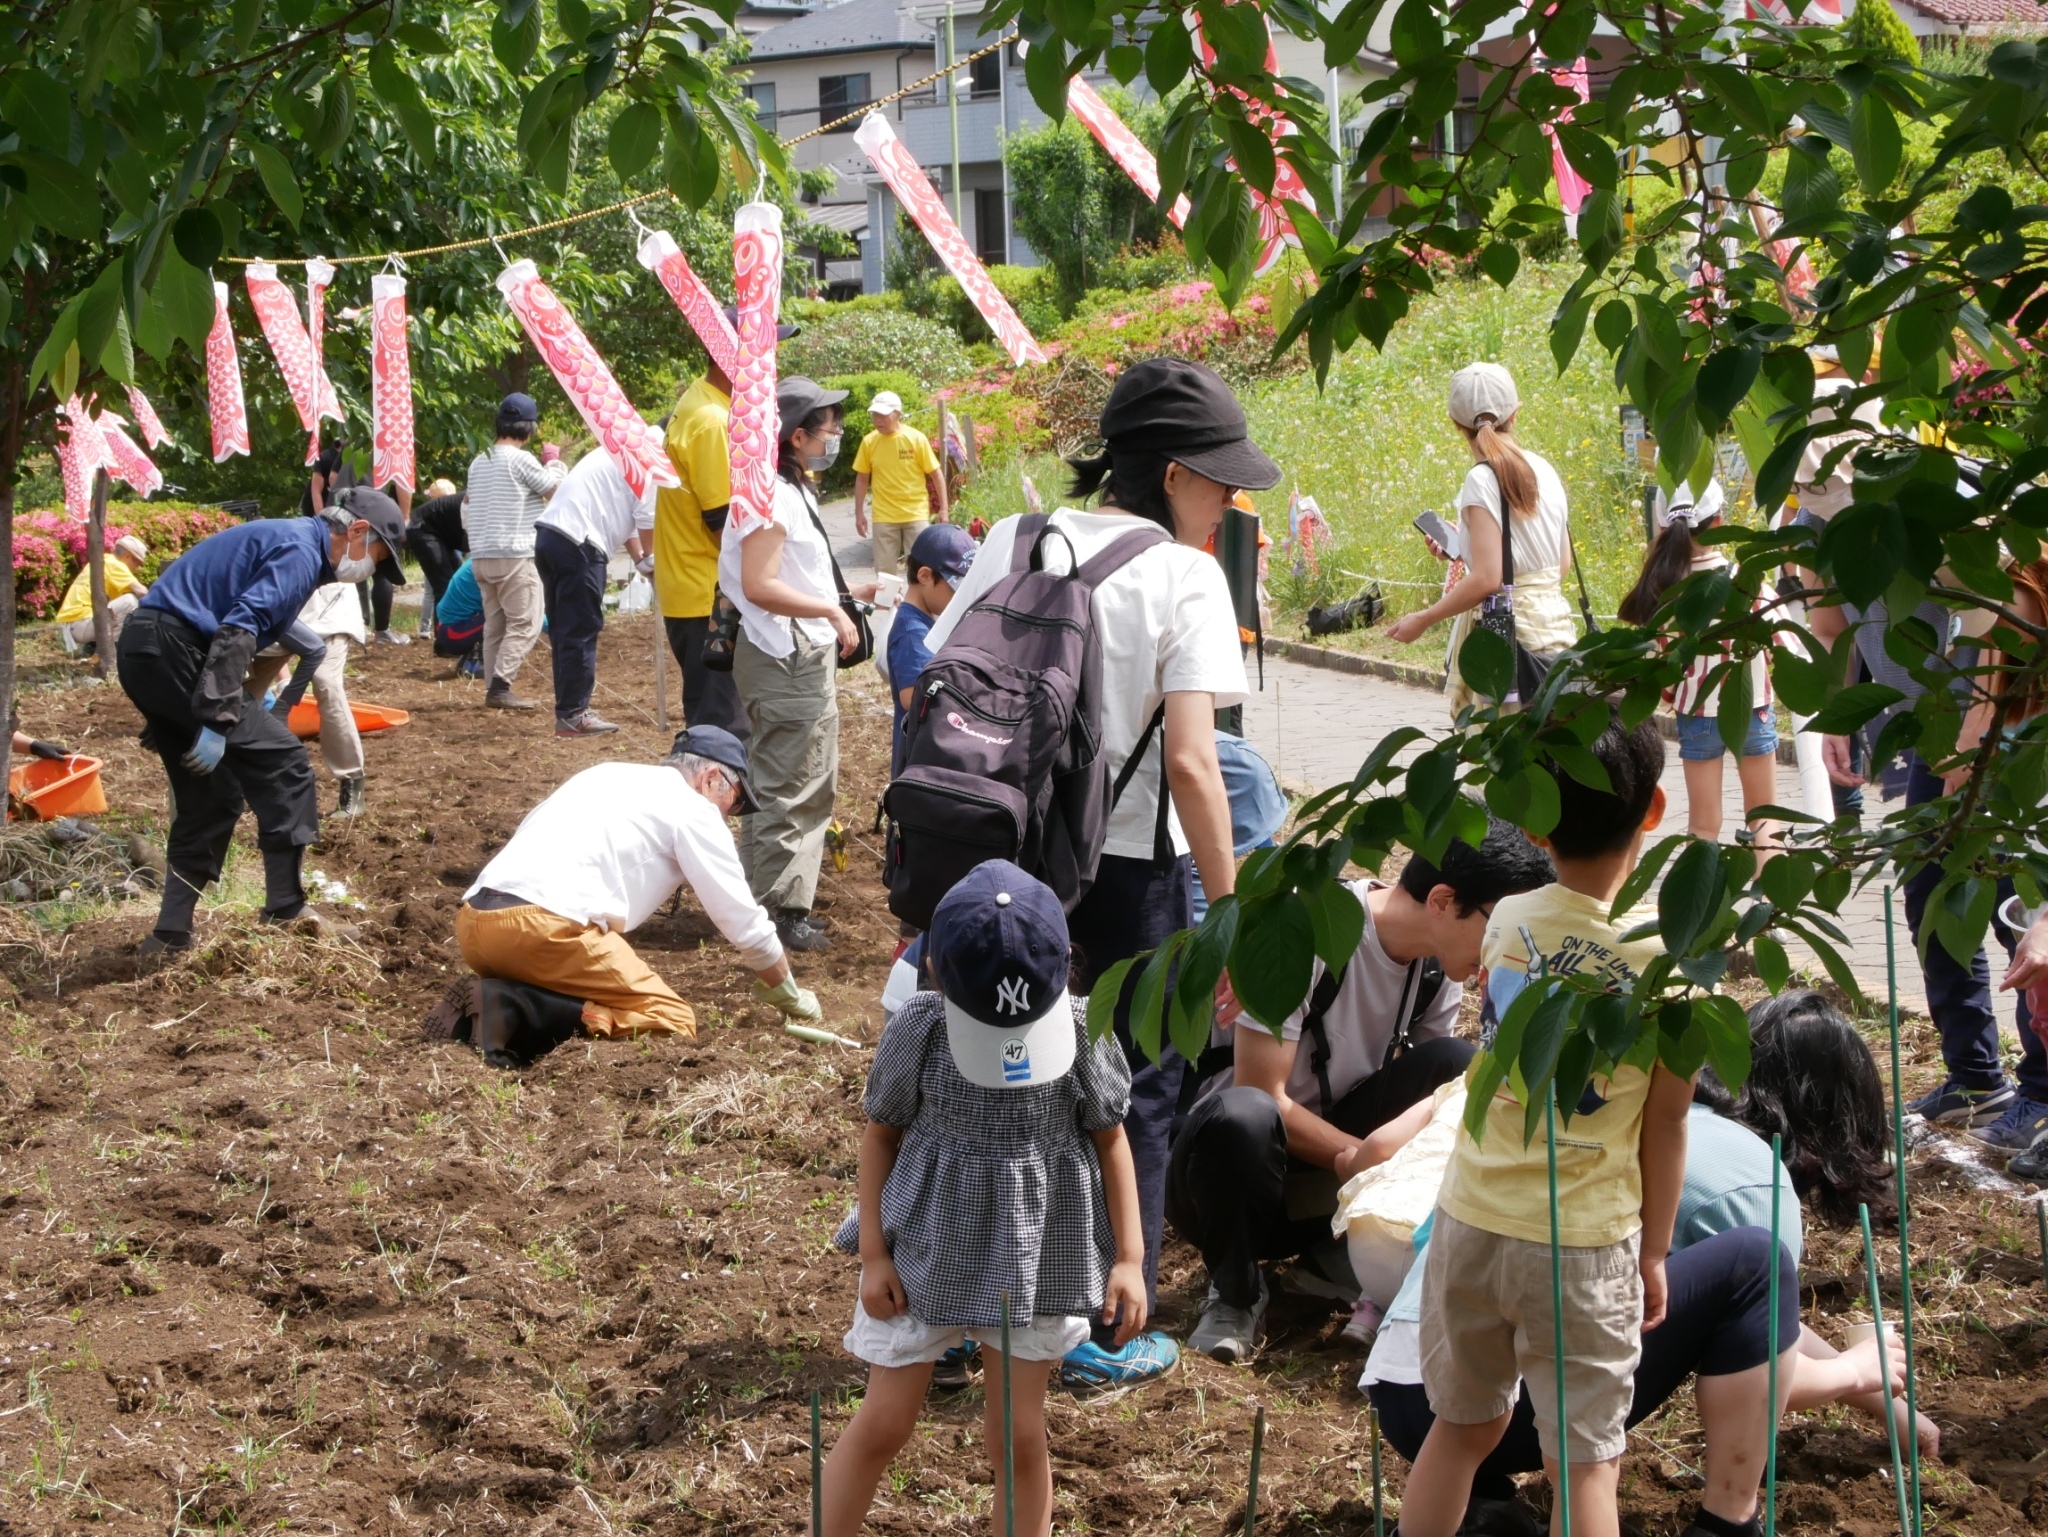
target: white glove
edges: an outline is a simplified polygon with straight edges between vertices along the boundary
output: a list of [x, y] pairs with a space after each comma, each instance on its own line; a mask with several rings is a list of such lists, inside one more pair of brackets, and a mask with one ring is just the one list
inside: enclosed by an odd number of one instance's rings
[[639, 574], [651, 578], [655, 568], [655, 556], [650, 553], [639, 558], [634, 564], [634, 568]]
[[800, 987], [791, 974], [772, 987], [757, 979], [753, 985], [752, 994], [756, 1002], [776, 1007], [787, 1019], [808, 1022], [822, 1020], [822, 1009], [814, 991]]

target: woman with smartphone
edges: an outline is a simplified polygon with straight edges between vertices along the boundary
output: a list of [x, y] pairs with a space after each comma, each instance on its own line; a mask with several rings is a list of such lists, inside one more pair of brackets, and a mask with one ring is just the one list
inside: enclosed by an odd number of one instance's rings
[[[1453, 620], [1447, 690], [1453, 716], [1479, 700], [1457, 669], [1458, 654], [1481, 605], [1498, 595], [1511, 604], [1518, 644], [1537, 654], [1552, 654], [1574, 644], [1579, 635], [1561, 585], [1571, 554], [1566, 489], [1552, 464], [1517, 443], [1512, 426], [1521, 402], [1511, 374], [1498, 363], [1470, 364], [1453, 376], [1448, 397], [1451, 417], [1466, 439], [1475, 463], [1460, 491], [1457, 533], [1464, 570], [1435, 603], [1395, 620], [1387, 632], [1396, 643], [1413, 643], [1443, 620]], [[1503, 583], [1503, 508], [1511, 518], [1513, 585]], [[1428, 538], [1433, 553], [1446, 560], [1453, 557], [1435, 538]]]

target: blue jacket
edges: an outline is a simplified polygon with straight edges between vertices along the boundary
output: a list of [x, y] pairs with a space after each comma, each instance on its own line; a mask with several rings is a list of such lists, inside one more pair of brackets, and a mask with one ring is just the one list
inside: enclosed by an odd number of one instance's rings
[[321, 519], [290, 518], [251, 521], [207, 537], [167, 567], [142, 601], [141, 607], [167, 611], [185, 620], [210, 641], [223, 628], [242, 629], [255, 635], [258, 650], [279, 640], [316, 588], [335, 580], [328, 525]]

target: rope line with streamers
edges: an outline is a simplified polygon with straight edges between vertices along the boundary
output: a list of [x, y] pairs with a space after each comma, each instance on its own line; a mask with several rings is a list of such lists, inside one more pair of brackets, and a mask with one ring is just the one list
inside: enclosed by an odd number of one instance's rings
[[[329, 256], [323, 259], [336, 265], [420, 259], [482, 248], [502, 241], [531, 237], [630, 210], [674, 196], [666, 187], [648, 193], [512, 231], [412, 250], [356, 255]], [[860, 105], [854, 110], [795, 137], [777, 141], [787, 149], [850, 124], [966, 67], [1015, 41], [1018, 34], [1013, 31], [999, 40], [880, 99]], [[221, 256], [219, 261], [240, 266], [262, 261], [279, 266], [302, 266], [317, 258]]]

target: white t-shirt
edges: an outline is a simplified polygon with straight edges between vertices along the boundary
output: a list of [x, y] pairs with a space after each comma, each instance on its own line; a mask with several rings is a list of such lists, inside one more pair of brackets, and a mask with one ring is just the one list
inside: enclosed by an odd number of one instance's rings
[[331, 641], [338, 638], [352, 639], [359, 644], [366, 644], [366, 631], [355, 584], [336, 582], [317, 587], [300, 612], [298, 620], [324, 639]]
[[601, 550], [607, 559], [623, 547], [630, 534], [654, 528], [655, 488], [650, 480], [646, 497], [636, 497], [607, 451], [600, 447], [592, 449], [572, 468], [539, 517], [536, 526], [552, 528], [575, 543], [588, 543]]
[[[1091, 605], [1102, 655], [1101, 720], [1104, 756], [1114, 781], [1168, 692], [1213, 693], [1218, 709], [1242, 702], [1249, 694], [1234, 611], [1221, 566], [1207, 553], [1169, 542], [1150, 547], [1105, 579], [1094, 591]], [[1104, 854], [1150, 860], [1163, 780], [1161, 734], [1157, 734], [1109, 819]], [[1011, 571], [1019, 519], [1012, 517], [995, 524], [953, 600], [930, 631], [927, 643], [936, 654], [974, 603]], [[1125, 533], [1157, 526], [1132, 514], [1061, 509], [1050, 520], [1071, 542], [1075, 557], [1083, 563]], [[1055, 539], [1046, 544], [1047, 570], [1069, 570], [1065, 543]], [[1169, 800], [1168, 831], [1176, 854], [1189, 849]]]
[[[1803, 451], [1795, 485], [1800, 508], [1824, 522], [1852, 503], [1853, 452], [1843, 454], [1825, 479], [1819, 478], [1822, 465], [1829, 453], [1846, 442], [1857, 445], [1871, 441], [1869, 434], [1837, 433], [1811, 438]], [[1816, 422], [1832, 420], [1836, 414], [1833, 402], [1822, 402], [1823, 396], [1845, 392], [1854, 387], [1849, 379], [1837, 377], [1815, 381], [1816, 408], [1808, 420]], [[1875, 428], [1881, 426], [1881, 401], [1865, 400], [1852, 409], [1851, 418]]]
[[[1562, 481], [1551, 463], [1539, 455], [1524, 449], [1524, 456], [1534, 473], [1537, 486], [1537, 505], [1533, 515], [1515, 518], [1512, 536], [1517, 577], [1542, 570], [1563, 571], [1568, 549], [1568, 497]], [[1463, 528], [1466, 507], [1480, 506], [1492, 514], [1498, 527], [1503, 509], [1499, 480], [1490, 466], [1476, 463], [1463, 482], [1458, 499], [1460, 528], [1467, 549], [1472, 548], [1469, 533]]]
[[711, 920], [752, 970], [765, 970], [783, 956], [772, 918], [752, 894], [740, 864], [733, 835], [723, 815], [671, 766], [615, 762], [600, 764], [576, 774], [527, 815], [504, 848], [481, 871], [464, 900], [487, 888], [523, 898], [561, 917], [622, 933], [640, 926], [687, 880]]
[[[1331, 1053], [1326, 1068], [1333, 1096], [1339, 1101], [1381, 1067], [1398, 1030], [1414, 1005], [1412, 990], [1422, 985], [1422, 965], [1395, 961], [1380, 947], [1367, 898], [1368, 891], [1384, 888], [1387, 883], [1366, 879], [1346, 883], [1365, 909], [1365, 929], [1323, 1022]], [[1285, 1086], [1289, 1098], [1316, 1115], [1328, 1116], [1313, 1065], [1314, 1042], [1302, 1040], [1308, 1001], [1282, 1023], [1281, 1038], [1300, 1044]], [[1445, 983], [1409, 1038], [1415, 1042], [1453, 1035], [1464, 993], [1462, 986]], [[1203, 1095], [1234, 1082], [1234, 1070], [1227, 1069], [1204, 1082]], [[1327, 969], [1319, 959], [1312, 974], [1310, 1000]], [[1229, 1028], [1218, 1030], [1218, 1039], [1229, 1040]], [[1262, 1029], [1260, 1024], [1248, 1023], [1243, 1028]]]
[[[786, 534], [779, 577], [800, 591], [838, 603], [838, 593], [833, 574], [832, 555], [824, 534], [813, 519], [810, 492], [778, 477], [772, 507], [773, 524]], [[822, 617], [793, 618], [768, 612], [745, 598], [741, 576], [741, 539], [728, 519], [722, 539], [718, 573], [718, 588], [740, 610], [745, 634], [765, 655], [780, 659], [796, 649], [790, 632], [793, 625], [816, 646], [837, 647], [832, 622]], [[766, 531], [757, 524], [748, 530], [749, 535]]]

